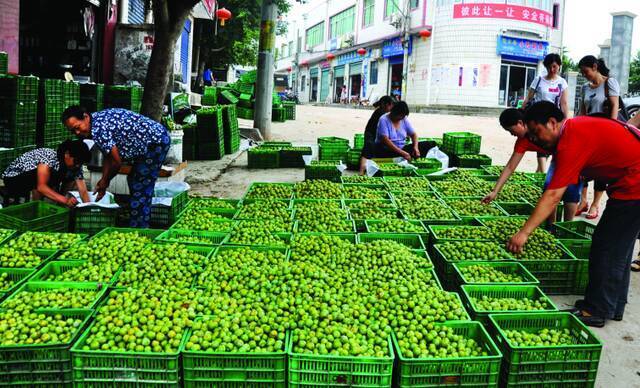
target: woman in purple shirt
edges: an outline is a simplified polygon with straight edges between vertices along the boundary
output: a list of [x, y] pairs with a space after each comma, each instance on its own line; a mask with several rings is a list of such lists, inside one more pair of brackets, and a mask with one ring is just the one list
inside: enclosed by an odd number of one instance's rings
[[[428, 151], [436, 145], [435, 142], [426, 141], [418, 142], [418, 137], [416, 132], [409, 122], [407, 118], [409, 114], [409, 109], [405, 101], [400, 101], [395, 104], [389, 113], [382, 116], [379, 120], [377, 130], [375, 148], [375, 157], [380, 158], [386, 158], [401, 157], [409, 161], [413, 158], [419, 158], [424, 156]], [[406, 137], [411, 137], [413, 144], [406, 144]]]

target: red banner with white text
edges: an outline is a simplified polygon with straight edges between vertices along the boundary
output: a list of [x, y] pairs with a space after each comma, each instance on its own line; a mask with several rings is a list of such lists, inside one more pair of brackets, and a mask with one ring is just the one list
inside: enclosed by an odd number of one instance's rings
[[465, 18], [481, 18], [504, 19], [508, 19], [529, 22], [551, 27], [553, 26], [553, 17], [551, 13], [535, 8], [514, 5], [501, 3], [464, 3], [454, 5], [454, 19]]

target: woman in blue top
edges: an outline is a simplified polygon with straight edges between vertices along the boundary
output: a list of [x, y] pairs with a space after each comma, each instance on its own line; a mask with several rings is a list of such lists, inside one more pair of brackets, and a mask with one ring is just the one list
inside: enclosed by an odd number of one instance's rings
[[151, 203], [157, 178], [170, 146], [170, 137], [168, 131], [163, 125], [144, 116], [124, 109], [109, 109], [89, 114], [85, 108], [78, 106], [71, 106], [63, 112], [62, 118], [63, 124], [81, 138], [92, 138], [97, 146], [105, 156], [103, 164], [102, 177], [97, 183], [94, 191], [98, 193], [97, 200], [103, 197], [112, 179], [118, 174], [123, 160], [132, 163], [132, 170], [127, 178], [130, 194], [130, 227], [145, 228], [149, 226], [151, 211]]
[[[419, 158], [427, 153], [429, 149], [435, 146], [435, 142], [426, 141], [418, 142], [418, 135], [408, 120], [409, 109], [405, 101], [400, 101], [395, 103], [390, 112], [384, 115], [379, 119], [375, 143], [375, 149], [374, 153], [376, 158], [388, 158], [401, 157], [409, 161], [413, 158]], [[412, 144], [406, 144], [406, 137], [412, 138]]]

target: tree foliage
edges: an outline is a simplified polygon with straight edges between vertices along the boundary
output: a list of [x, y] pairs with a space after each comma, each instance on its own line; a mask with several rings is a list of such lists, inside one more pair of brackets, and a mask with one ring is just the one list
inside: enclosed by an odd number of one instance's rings
[[629, 90], [628, 88], [629, 93], [635, 94], [640, 93], [640, 51], [638, 51], [635, 56], [632, 60], [630, 65], [629, 80]]
[[[207, 22], [205, 30], [200, 39], [200, 60], [214, 67], [223, 67], [230, 64], [249, 65], [255, 65], [257, 58], [261, 17], [261, 4], [257, 1], [235, 0], [219, 0], [220, 6], [228, 9], [233, 13], [233, 17], [222, 27], [218, 26], [217, 36], [214, 32], [215, 28], [212, 22]], [[284, 14], [290, 9], [287, 0], [276, 0], [280, 15]]]

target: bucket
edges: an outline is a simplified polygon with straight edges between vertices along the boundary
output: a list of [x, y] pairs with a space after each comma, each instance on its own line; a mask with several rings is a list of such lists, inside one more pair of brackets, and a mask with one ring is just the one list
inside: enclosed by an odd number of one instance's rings
[[165, 163], [171, 164], [175, 164], [183, 162], [183, 140], [184, 132], [181, 130], [177, 130], [175, 131], [170, 131], [171, 144], [167, 155]]

